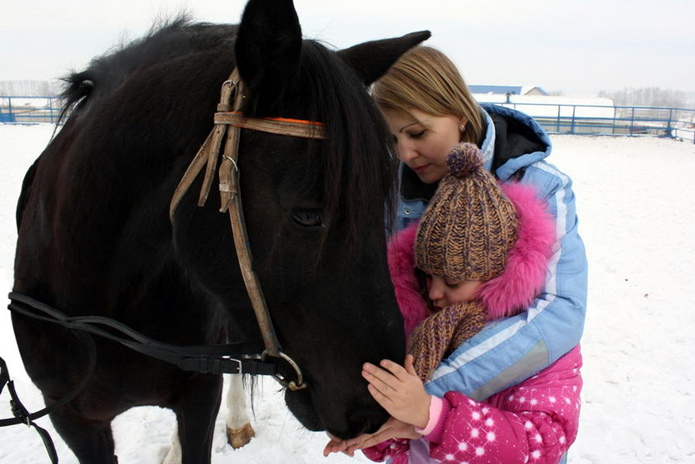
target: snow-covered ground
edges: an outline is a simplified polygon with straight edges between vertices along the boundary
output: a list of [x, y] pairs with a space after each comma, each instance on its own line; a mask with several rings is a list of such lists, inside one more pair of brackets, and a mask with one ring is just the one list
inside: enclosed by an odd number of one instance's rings
[[[569, 454], [571, 464], [695, 463], [695, 369], [695, 316], [690, 299], [695, 277], [695, 211], [694, 200], [695, 144], [662, 139], [554, 136], [555, 149], [550, 161], [574, 178], [580, 221], [580, 231], [587, 245], [590, 264], [589, 308], [583, 344], [585, 385], [579, 438]], [[326, 435], [304, 431], [286, 409], [274, 381], [264, 380], [254, 402], [257, 437], [245, 448], [235, 451], [226, 444], [223, 421], [219, 419], [213, 450], [213, 463], [259, 464], [368, 462], [363, 456], [352, 458], [341, 455], [321, 457]], [[16, 237], [14, 211], [24, 172], [50, 139], [52, 125], [20, 126], [0, 125], [0, 164], [2, 168], [0, 195], [0, 301], [11, 289], [13, 256]], [[120, 464], [157, 464], [167, 451], [174, 422], [173, 413], [156, 408], [136, 408], [117, 418], [114, 427]], [[0, 429], [0, 464], [42, 463], [49, 462], [37, 433], [23, 425]], [[8, 363], [22, 399], [31, 411], [42, 407], [41, 397], [22, 369], [11, 329], [9, 311], [0, 308], [0, 354]], [[74, 456], [53, 432], [62, 463], [76, 464]], [[0, 418], [10, 417], [6, 391], [0, 398]], [[50, 431], [54, 430], [46, 417], [37, 422]]]

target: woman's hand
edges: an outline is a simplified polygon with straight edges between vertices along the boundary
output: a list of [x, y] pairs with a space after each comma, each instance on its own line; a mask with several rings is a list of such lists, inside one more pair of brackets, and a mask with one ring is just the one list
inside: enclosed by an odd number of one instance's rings
[[369, 382], [368, 389], [373, 398], [394, 418], [404, 423], [413, 425], [419, 428], [425, 428], [429, 420], [429, 412], [431, 397], [426, 391], [422, 382], [414, 369], [412, 355], [406, 355], [405, 368], [390, 360], [383, 360], [380, 364], [381, 368], [368, 363], [363, 366], [362, 376]]
[[348, 440], [342, 440], [328, 433], [330, 440], [325, 447], [323, 453], [324, 457], [326, 457], [333, 453], [343, 452], [343, 453], [347, 454], [348, 444]]
[[364, 434], [353, 439], [347, 440], [341, 440], [330, 435], [331, 440], [326, 446], [323, 453], [325, 457], [332, 453], [342, 452], [347, 455], [352, 457], [357, 450], [368, 448], [391, 439], [416, 439], [422, 436], [415, 431], [415, 426], [400, 421], [392, 417], [374, 434]]

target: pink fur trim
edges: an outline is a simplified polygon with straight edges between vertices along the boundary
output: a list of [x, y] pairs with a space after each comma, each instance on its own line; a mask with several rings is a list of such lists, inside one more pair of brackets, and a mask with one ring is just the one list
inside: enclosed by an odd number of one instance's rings
[[554, 219], [546, 209], [545, 204], [537, 198], [534, 188], [518, 183], [500, 184], [503, 191], [515, 206], [519, 217], [518, 237], [514, 246], [510, 251], [507, 264], [503, 273], [499, 276], [481, 285], [478, 295], [488, 311], [488, 320], [514, 315], [526, 309], [542, 290], [545, 283], [548, 262], [553, 252], [553, 246], [556, 239]]
[[428, 316], [427, 305], [420, 291], [419, 283], [415, 274], [415, 261], [414, 246], [417, 229], [417, 223], [395, 234], [389, 243], [388, 250], [388, 263], [397, 301], [404, 319], [405, 334], [409, 336], [414, 328]]

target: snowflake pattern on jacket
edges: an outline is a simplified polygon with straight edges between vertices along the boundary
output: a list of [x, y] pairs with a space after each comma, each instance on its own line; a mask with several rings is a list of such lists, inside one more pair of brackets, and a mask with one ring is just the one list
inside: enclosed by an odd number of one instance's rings
[[[428, 435], [423, 437], [429, 444], [430, 462], [481, 464], [556, 464], [574, 441], [577, 435], [582, 381], [579, 372], [582, 364], [580, 348], [577, 347], [538, 374], [481, 402], [477, 402], [458, 392], [448, 392], [443, 399], [442, 413], [437, 427]], [[408, 440], [392, 440], [364, 450], [364, 454], [373, 461], [382, 461], [391, 457], [393, 464], [405, 464], [409, 462], [410, 444]], [[411, 462], [429, 462], [415, 458]]]

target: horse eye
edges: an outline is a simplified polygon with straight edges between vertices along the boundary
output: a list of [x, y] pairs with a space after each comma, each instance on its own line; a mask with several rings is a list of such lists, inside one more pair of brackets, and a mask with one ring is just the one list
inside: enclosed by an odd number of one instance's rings
[[303, 227], [319, 227], [323, 225], [321, 211], [316, 209], [298, 209], [293, 212], [292, 218], [294, 222]]

